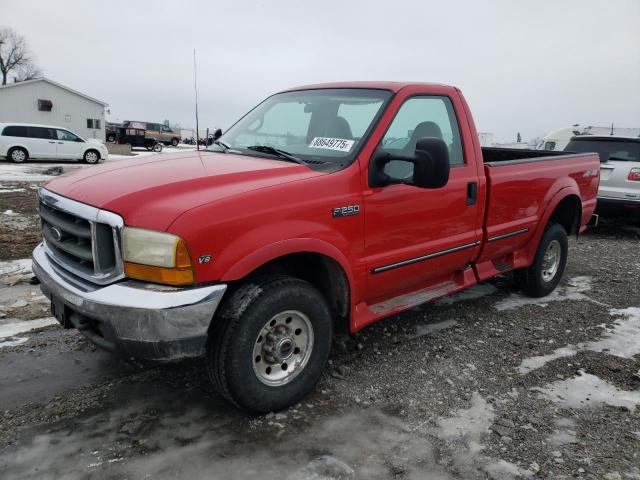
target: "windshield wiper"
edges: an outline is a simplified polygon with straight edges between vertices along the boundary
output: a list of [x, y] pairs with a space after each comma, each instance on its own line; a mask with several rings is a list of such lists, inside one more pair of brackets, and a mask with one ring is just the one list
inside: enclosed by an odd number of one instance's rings
[[219, 146], [223, 149], [223, 153], [227, 153], [230, 149], [231, 147], [224, 142], [223, 142], [219, 140], [216, 140], [212, 143], [215, 145]]
[[264, 153], [270, 154], [289, 161], [303, 165], [307, 165], [305, 161], [287, 152], [270, 146], [262, 145], [255, 145], [246, 147], [248, 149]]

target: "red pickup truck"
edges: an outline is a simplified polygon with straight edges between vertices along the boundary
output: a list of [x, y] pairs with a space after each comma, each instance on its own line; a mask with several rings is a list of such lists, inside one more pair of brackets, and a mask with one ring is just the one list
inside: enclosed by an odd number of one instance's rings
[[98, 346], [127, 357], [165, 361], [203, 355], [211, 378], [222, 395], [240, 407], [257, 413], [275, 410], [297, 402], [315, 386], [328, 360], [334, 330], [355, 332], [375, 321], [511, 271], [526, 294], [541, 297], [553, 291], [565, 270], [568, 234], [583, 232], [594, 211], [599, 181], [599, 157], [595, 154], [481, 148], [468, 106], [458, 88], [431, 84], [362, 82], [307, 86], [274, 94], [249, 112], [204, 151], [109, 162], [54, 179], [38, 190], [44, 242], [33, 251], [33, 269], [57, 319], [66, 327], [78, 329]]

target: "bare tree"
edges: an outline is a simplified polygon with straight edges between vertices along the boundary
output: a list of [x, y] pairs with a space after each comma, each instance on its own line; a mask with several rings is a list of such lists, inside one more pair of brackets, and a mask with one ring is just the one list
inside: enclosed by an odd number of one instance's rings
[[2, 75], [2, 85], [6, 85], [9, 73], [14, 73], [14, 81], [22, 81], [36, 78], [42, 74], [39, 68], [34, 64], [27, 47], [25, 38], [14, 30], [8, 27], [0, 27], [0, 71]]

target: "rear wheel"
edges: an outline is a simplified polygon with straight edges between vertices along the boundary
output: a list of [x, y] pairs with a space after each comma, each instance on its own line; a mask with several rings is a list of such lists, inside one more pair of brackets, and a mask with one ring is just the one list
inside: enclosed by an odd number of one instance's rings
[[163, 144], [159, 142], [153, 146], [153, 151], [157, 153], [161, 153], [163, 149]]
[[26, 150], [20, 147], [16, 147], [11, 149], [8, 153], [8, 158], [12, 160], [13, 162], [17, 163], [21, 163], [27, 160], [28, 158], [28, 154]]
[[95, 150], [89, 150], [87, 151], [86, 151], [83, 157], [84, 162], [85, 162], [89, 164], [95, 164], [99, 162], [100, 158], [100, 154]]
[[173, 147], [177, 147], [179, 142], [180, 141], [176, 138], [174, 138], [171, 140], [171, 144]]
[[217, 390], [230, 401], [248, 411], [259, 413], [279, 410], [295, 403], [304, 397], [318, 382], [329, 356], [333, 328], [330, 310], [322, 294], [312, 285], [299, 279], [288, 277], [273, 277], [260, 282], [247, 284], [237, 289], [223, 306], [220, 315], [214, 319], [207, 350], [207, 364], [210, 377]]
[[568, 246], [567, 233], [561, 225], [557, 224], [551, 224], [544, 233], [540, 241], [533, 263], [530, 267], [516, 271], [515, 276], [516, 281], [525, 294], [532, 297], [542, 297], [548, 295], [556, 288], [562, 277], [566, 266], [568, 251]]

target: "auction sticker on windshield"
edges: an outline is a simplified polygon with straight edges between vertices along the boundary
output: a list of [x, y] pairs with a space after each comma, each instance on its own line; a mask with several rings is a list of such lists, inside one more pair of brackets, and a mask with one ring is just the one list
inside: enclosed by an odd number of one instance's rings
[[354, 140], [349, 140], [336, 138], [320, 137], [315, 137], [309, 145], [310, 148], [328, 149], [333, 150], [344, 152], [349, 152], [354, 144]]

